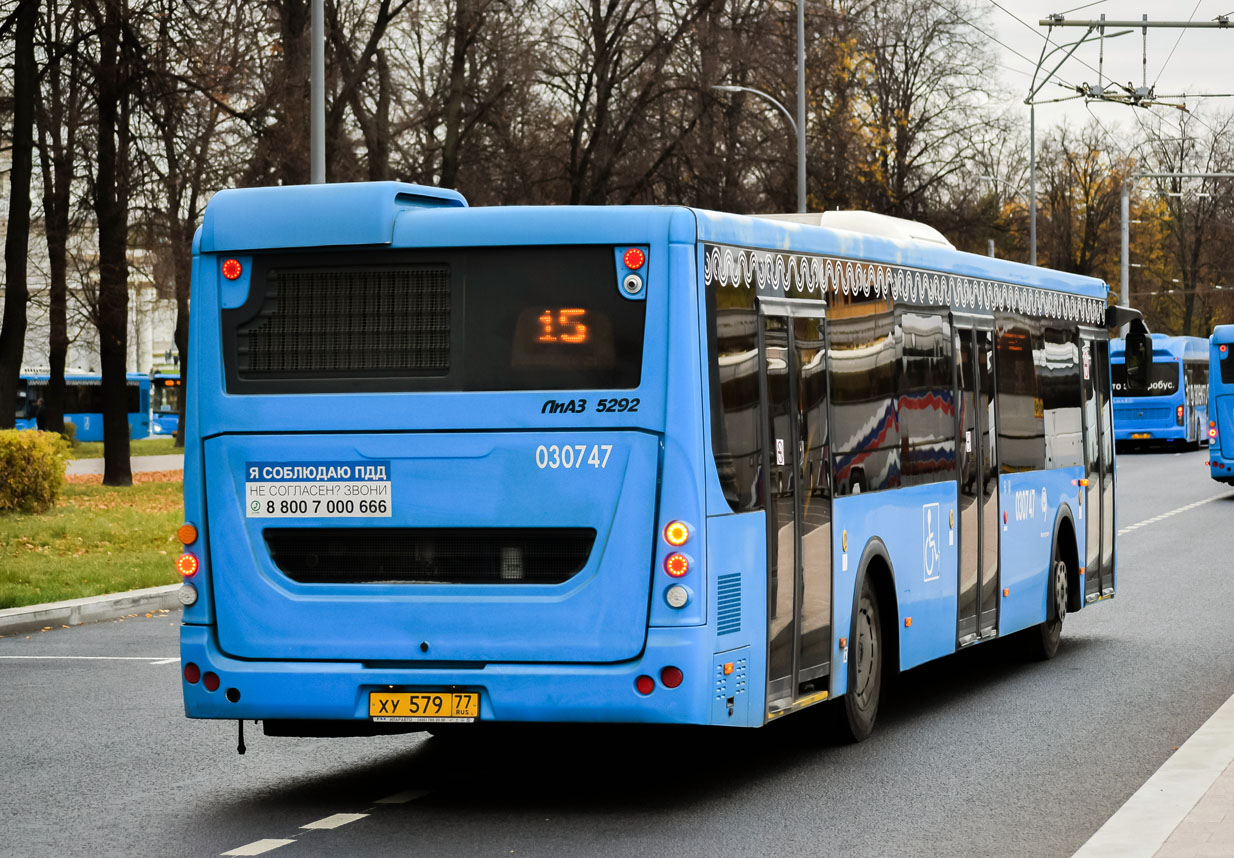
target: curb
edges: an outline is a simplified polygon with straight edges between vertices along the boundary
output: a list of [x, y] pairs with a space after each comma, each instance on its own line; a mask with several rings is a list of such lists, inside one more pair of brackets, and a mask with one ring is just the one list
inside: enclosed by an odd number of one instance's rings
[[177, 592], [184, 584], [167, 585], [124, 592], [0, 610], [0, 636], [44, 629], [49, 626], [70, 626], [124, 617], [132, 614], [179, 607]]
[[[1073, 856], [1073, 858], [1152, 858], [1187, 818], [1234, 760], [1234, 696], [1232, 696], [1190, 737], [1172, 755]], [[1206, 853], [1188, 851], [1184, 854], [1231, 854], [1226, 851]]]

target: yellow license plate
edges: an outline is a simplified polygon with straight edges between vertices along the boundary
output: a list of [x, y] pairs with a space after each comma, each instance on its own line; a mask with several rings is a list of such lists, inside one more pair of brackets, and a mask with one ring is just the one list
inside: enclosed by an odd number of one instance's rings
[[407, 692], [382, 691], [370, 693], [369, 708], [371, 719], [378, 722], [417, 722], [430, 723], [453, 722], [473, 722], [479, 718], [479, 694], [471, 692], [431, 691], [413, 691]]

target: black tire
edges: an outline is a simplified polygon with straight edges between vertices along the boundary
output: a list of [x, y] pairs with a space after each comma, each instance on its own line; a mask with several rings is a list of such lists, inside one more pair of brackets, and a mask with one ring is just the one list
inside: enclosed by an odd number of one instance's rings
[[848, 691], [842, 698], [843, 714], [839, 725], [843, 736], [854, 742], [864, 741], [873, 731], [881, 695], [884, 668], [883, 635], [878, 597], [868, 578], [864, 578], [853, 621], [848, 669]]
[[1066, 562], [1062, 557], [1059, 545], [1055, 543], [1048, 583], [1048, 616], [1045, 622], [1029, 630], [1027, 641], [1029, 645], [1029, 654], [1036, 659], [1045, 660], [1052, 659], [1058, 651], [1068, 600], [1068, 571]]

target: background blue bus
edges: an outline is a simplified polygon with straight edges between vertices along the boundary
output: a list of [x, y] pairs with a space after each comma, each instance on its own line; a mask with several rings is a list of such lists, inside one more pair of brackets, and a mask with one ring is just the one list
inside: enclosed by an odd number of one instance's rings
[[179, 372], [174, 373], [157, 371], [150, 377], [150, 435], [175, 435], [179, 426], [179, 406], [182, 389], [182, 383]]
[[1107, 286], [1096, 280], [956, 251], [928, 227], [856, 213], [797, 216], [813, 224], [670, 207], [469, 207], [455, 191], [389, 183], [225, 190], [212, 198], [197, 238], [185, 446], [183, 693], [189, 717], [261, 720], [267, 735], [349, 735], [452, 727], [473, 721], [686, 723], [753, 727], [834, 697], [855, 739], [871, 732], [885, 675], [1017, 632], [1042, 657], [1055, 654], [1066, 613], [1115, 596], [1114, 468], [1108, 370]]
[[1116, 441], [1120, 443], [1167, 441], [1194, 448], [1207, 441], [1209, 389], [1209, 365], [1208, 342], [1204, 338], [1152, 334], [1152, 361], [1146, 394], [1127, 396], [1123, 339], [1112, 340], [1110, 347], [1111, 373], [1114, 395], [1114, 429]]
[[[65, 372], [65, 422], [75, 424], [77, 441], [103, 441], [103, 433], [101, 376], [97, 373]], [[148, 376], [140, 373], [127, 373], [127, 407], [131, 438], [146, 438], [150, 429], [150, 381]], [[36, 423], [34, 407], [40, 398], [44, 398], [50, 377], [47, 371], [24, 369], [19, 377], [17, 392], [17, 429], [35, 429]]]
[[1234, 325], [1222, 325], [1215, 328], [1209, 340], [1209, 377], [1208, 396], [1209, 408], [1207, 428], [1210, 473], [1214, 479], [1225, 483], [1234, 484], [1234, 361], [1230, 358], [1234, 349]]

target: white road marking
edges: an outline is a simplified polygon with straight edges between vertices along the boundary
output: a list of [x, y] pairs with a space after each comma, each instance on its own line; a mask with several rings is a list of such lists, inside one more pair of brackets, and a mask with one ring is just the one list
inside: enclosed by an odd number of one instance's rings
[[301, 826], [302, 829], [323, 830], [331, 830], [364, 818], [370, 815], [365, 813], [338, 813], [305, 825]]
[[1136, 523], [1120, 529], [1117, 535], [1122, 536], [1137, 529], [1169, 518], [1211, 502], [1234, 497], [1234, 491], [1204, 499]]
[[401, 804], [409, 802], [428, 794], [429, 790], [406, 790], [375, 801], [376, 804]]
[[177, 657], [169, 658], [160, 656], [154, 657], [128, 657], [106, 656], [77, 656], [55, 655], [0, 655], [0, 659], [11, 660], [95, 660], [142, 661], [152, 664], [168, 664], [181, 660]]
[[224, 856], [253, 856], [260, 855], [278, 848], [295, 842], [294, 840], [284, 839], [263, 839], [220, 854]]

